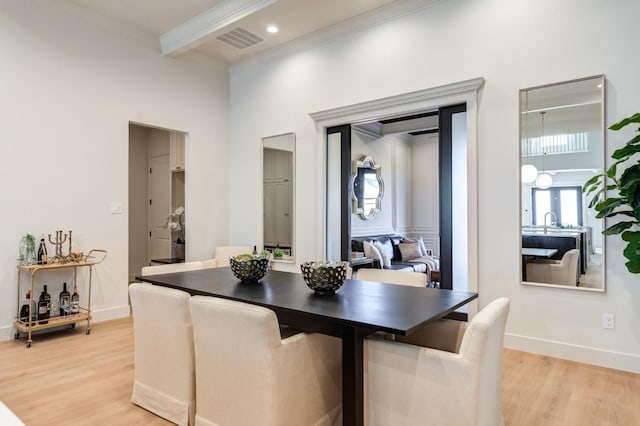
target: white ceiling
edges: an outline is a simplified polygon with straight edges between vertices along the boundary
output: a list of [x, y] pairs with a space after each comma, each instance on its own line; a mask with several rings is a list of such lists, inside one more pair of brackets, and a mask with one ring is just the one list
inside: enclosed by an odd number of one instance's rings
[[[158, 37], [163, 55], [176, 56], [192, 50], [200, 51], [230, 63], [236, 62], [304, 37], [324, 30], [395, 2], [397, 0], [178, 0], [64, 0]], [[264, 40], [254, 45], [239, 49], [221, 41], [217, 37], [237, 28], [242, 28]], [[281, 31], [275, 34], [268, 34], [265, 28], [269, 25], [277, 25]]]

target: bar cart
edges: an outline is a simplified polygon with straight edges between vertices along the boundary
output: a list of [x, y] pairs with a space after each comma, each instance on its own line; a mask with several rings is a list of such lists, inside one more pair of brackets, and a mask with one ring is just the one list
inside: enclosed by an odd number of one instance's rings
[[[32, 343], [32, 332], [67, 325], [74, 327], [76, 323], [83, 321], [87, 322], [86, 334], [90, 334], [91, 306], [91, 291], [93, 266], [102, 263], [107, 255], [107, 251], [100, 249], [92, 249], [87, 255], [82, 257], [82, 259], [65, 263], [57, 263], [41, 265], [36, 264], [28, 265], [18, 265], [18, 276], [17, 283], [18, 289], [16, 319], [14, 324], [16, 331], [14, 337], [17, 340], [20, 336], [20, 332], [27, 333], [27, 338], [26, 347], [29, 348]], [[78, 312], [62, 316], [54, 316], [47, 318], [46, 323], [42, 323], [33, 317], [33, 303], [29, 303], [29, 312], [28, 316], [24, 321], [20, 316], [21, 277], [23, 273], [30, 274], [30, 286], [31, 296], [34, 297], [34, 278], [38, 273], [54, 270], [73, 268], [73, 286], [77, 286], [77, 276], [78, 268], [89, 267], [88, 296], [88, 300], [86, 308], [82, 307], [78, 307]]]

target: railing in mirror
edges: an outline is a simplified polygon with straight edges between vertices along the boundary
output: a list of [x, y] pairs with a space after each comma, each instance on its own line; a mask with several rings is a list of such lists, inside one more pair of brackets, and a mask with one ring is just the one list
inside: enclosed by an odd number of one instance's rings
[[588, 206], [588, 200], [581, 188], [588, 179], [605, 171], [605, 75], [589, 77], [528, 88], [520, 90], [520, 125], [521, 205], [520, 236], [522, 284], [605, 292], [605, 240], [602, 234], [603, 220], [596, 218], [597, 212]]

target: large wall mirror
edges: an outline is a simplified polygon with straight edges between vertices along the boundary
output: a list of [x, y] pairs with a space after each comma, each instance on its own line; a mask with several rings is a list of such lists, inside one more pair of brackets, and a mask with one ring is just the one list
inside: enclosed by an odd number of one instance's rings
[[360, 215], [362, 219], [367, 220], [372, 219], [381, 209], [381, 202], [384, 192], [384, 187], [380, 167], [371, 157], [364, 157], [360, 160], [354, 161], [353, 169], [352, 188], [352, 195], [353, 213]]
[[588, 199], [582, 192], [582, 186], [588, 179], [605, 171], [605, 132], [604, 128], [605, 82], [604, 74], [575, 80], [520, 90], [521, 230], [521, 271], [523, 284], [603, 292], [605, 288], [605, 256], [602, 218], [597, 220], [595, 211], [588, 206]]
[[276, 248], [282, 249], [285, 255], [285, 259], [290, 258], [294, 255], [294, 239], [295, 231], [294, 227], [295, 161], [295, 133], [285, 134], [263, 138], [263, 248], [272, 251]]

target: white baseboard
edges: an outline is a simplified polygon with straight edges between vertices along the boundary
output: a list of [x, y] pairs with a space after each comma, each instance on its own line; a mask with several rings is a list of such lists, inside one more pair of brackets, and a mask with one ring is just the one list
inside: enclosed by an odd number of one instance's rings
[[537, 338], [506, 333], [504, 341], [504, 346], [508, 348], [543, 355], [610, 368], [614, 369], [627, 371], [636, 373], [640, 373], [640, 355], [604, 350], [602, 349]]
[[[92, 323], [105, 321], [130, 316], [130, 308], [128, 304], [123, 306], [111, 307], [103, 309], [93, 310], [92, 313], [92, 317], [91, 321]], [[9, 340], [14, 339], [15, 329], [13, 325], [9, 325], [0, 327], [0, 341]]]

